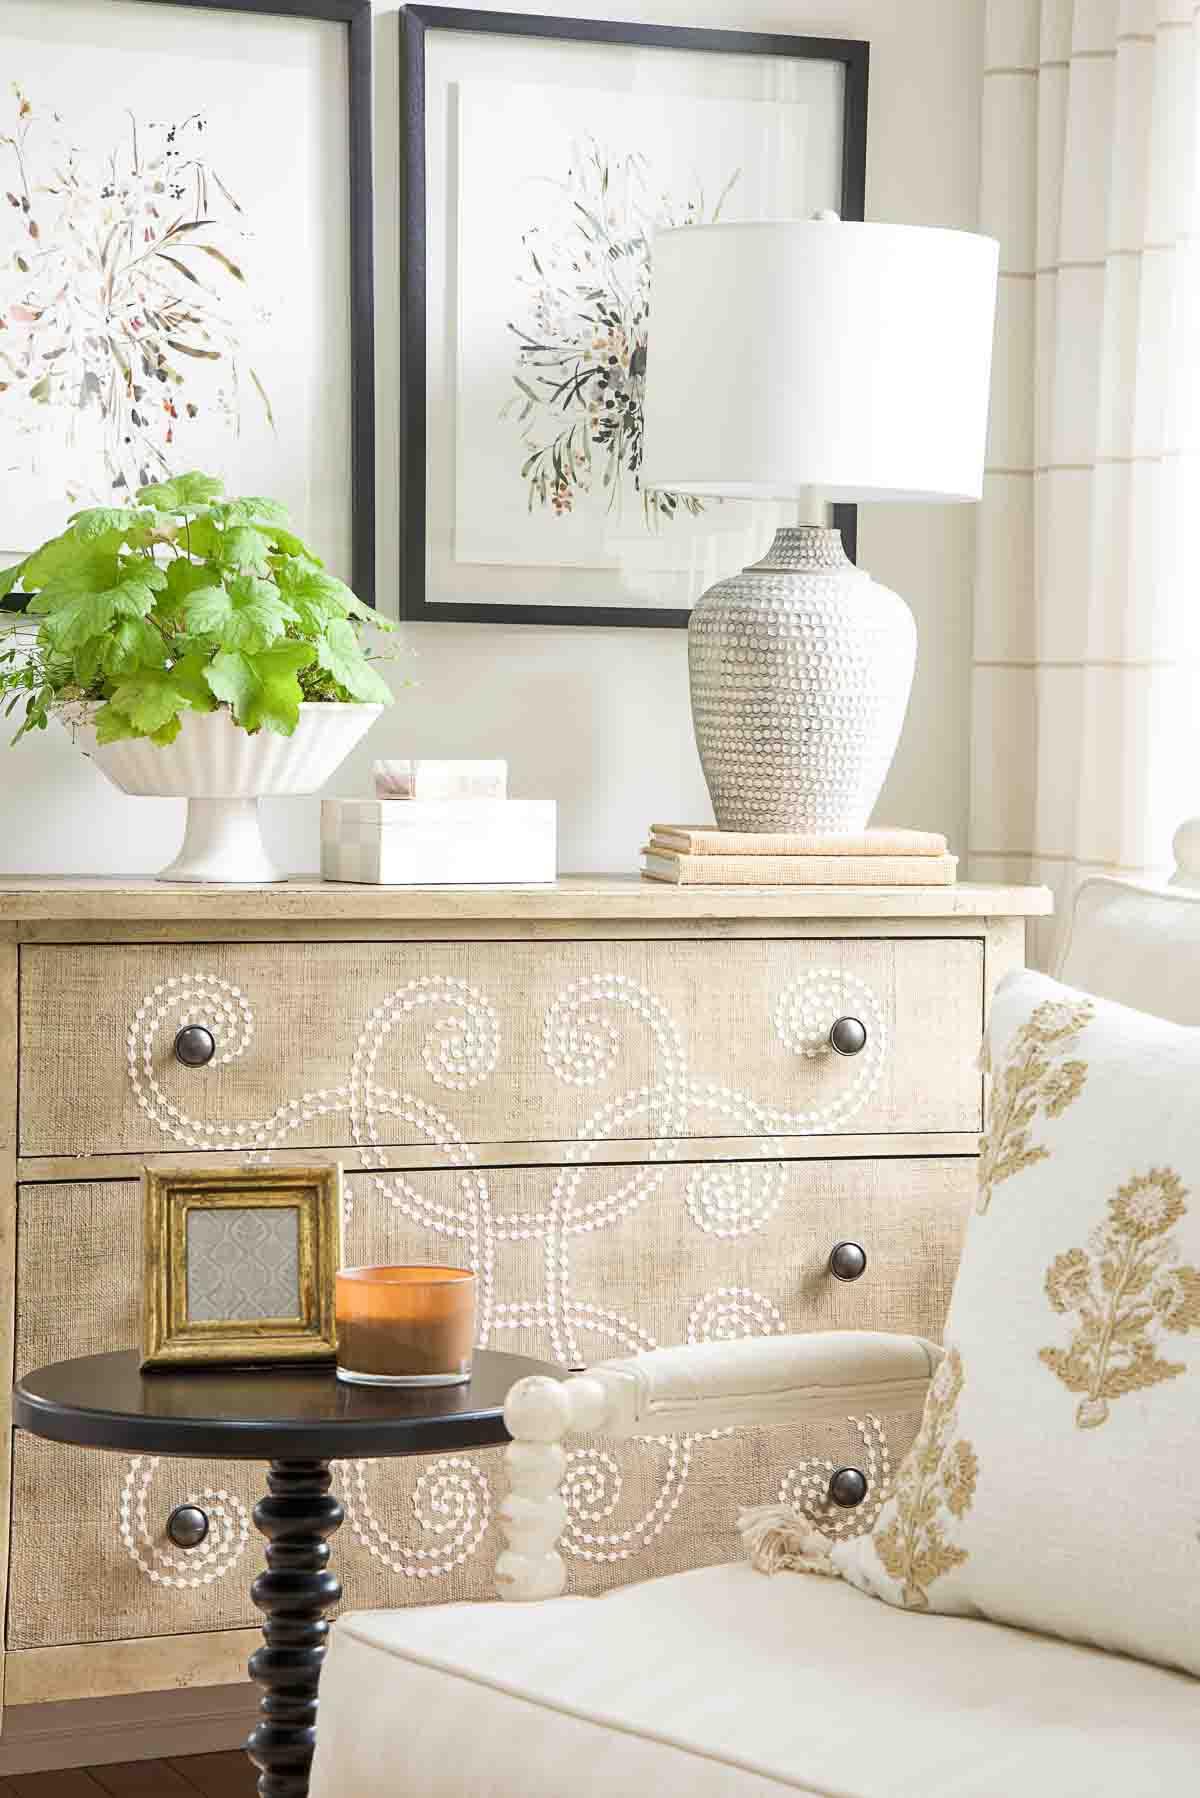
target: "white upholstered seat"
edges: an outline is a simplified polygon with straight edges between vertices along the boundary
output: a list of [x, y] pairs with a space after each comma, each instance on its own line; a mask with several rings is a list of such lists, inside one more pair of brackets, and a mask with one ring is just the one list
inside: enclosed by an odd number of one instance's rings
[[341, 1620], [325, 1673], [313, 1798], [532, 1798], [745, 1798], [784, 1792], [843, 1798], [1170, 1798], [1193, 1789], [1200, 1755], [1200, 1684], [1185, 1675], [1014, 1629], [894, 1610], [835, 1580], [794, 1575], [769, 1578], [733, 1563], [619, 1589], [602, 1598], [566, 1598], [535, 1605], [453, 1605], [364, 1614]]

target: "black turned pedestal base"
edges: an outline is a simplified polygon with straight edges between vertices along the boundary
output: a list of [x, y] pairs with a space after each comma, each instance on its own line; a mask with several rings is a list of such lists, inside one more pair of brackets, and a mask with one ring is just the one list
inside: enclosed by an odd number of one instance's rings
[[[491, 1350], [477, 1350], [470, 1383], [440, 1390], [347, 1386], [330, 1366], [141, 1372], [139, 1355], [127, 1351], [60, 1362], [26, 1375], [14, 1388], [13, 1416], [18, 1427], [51, 1441], [134, 1454], [226, 1458], [269, 1463], [268, 1492], [253, 1514], [267, 1542], [267, 1569], [254, 1583], [251, 1595], [264, 1616], [264, 1644], [249, 1660], [249, 1673], [261, 1689], [260, 1720], [246, 1747], [260, 1774], [260, 1798], [307, 1798], [314, 1750], [318, 1686], [329, 1634], [326, 1614], [342, 1595], [339, 1581], [329, 1568], [329, 1540], [343, 1521], [342, 1507], [329, 1493], [332, 1459], [454, 1452], [506, 1443], [503, 1406], [514, 1384], [527, 1377], [562, 1378], [559, 1367]], [[187, 1531], [204, 1524], [200, 1516], [182, 1520]]]
[[342, 1505], [331, 1496], [328, 1460], [276, 1460], [269, 1465], [268, 1495], [254, 1509], [254, 1521], [267, 1540], [267, 1570], [252, 1585], [252, 1598], [266, 1618], [263, 1628], [264, 1645], [249, 1658], [249, 1675], [261, 1687], [260, 1720], [248, 1740], [247, 1751], [260, 1772], [258, 1787], [261, 1798], [307, 1798], [315, 1746], [318, 1685], [330, 1628], [325, 1615], [341, 1596], [340, 1581], [329, 1568], [329, 1539], [343, 1522]]

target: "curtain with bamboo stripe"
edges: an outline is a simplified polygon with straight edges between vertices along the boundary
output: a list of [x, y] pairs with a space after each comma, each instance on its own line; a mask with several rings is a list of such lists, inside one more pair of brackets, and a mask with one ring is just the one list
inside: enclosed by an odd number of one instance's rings
[[[1194, 0], [987, 0], [980, 227], [1001, 239], [1001, 275], [988, 466], [979, 521], [973, 684], [970, 862], [974, 878], [1043, 881], [1055, 889], [1060, 920], [1081, 877], [1102, 872], [1155, 876], [1170, 870], [1173, 828], [1200, 809], [1200, 183], [1200, 25]], [[1043, 964], [1053, 955], [1053, 926], [1031, 948]]]

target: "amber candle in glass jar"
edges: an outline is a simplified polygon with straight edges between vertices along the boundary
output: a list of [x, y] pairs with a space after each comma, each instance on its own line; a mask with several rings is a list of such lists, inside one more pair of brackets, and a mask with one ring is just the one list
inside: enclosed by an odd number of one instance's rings
[[461, 1384], [470, 1380], [475, 1327], [476, 1279], [471, 1270], [435, 1265], [367, 1266], [342, 1270], [336, 1274], [337, 1377], [353, 1383], [419, 1387]]

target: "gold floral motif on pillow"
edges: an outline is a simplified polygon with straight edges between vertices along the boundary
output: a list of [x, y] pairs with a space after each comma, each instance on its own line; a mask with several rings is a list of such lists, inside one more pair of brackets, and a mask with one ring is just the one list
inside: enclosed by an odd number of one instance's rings
[[1106, 1218], [1090, 1236], [1088, 1249], [1074, 1248], [1056, 1256], [1047, 1273], [1044, 1289], [1054, 1312], [1079, 1318], [1068, 1347], [1042, 1348], [1038, 1357], [1071, 1391], [1084, 1394], [1075, 1412], [1078, 1428], [1098, 1428], [1110, 1417], [1110, 1399], [1175, 1378], [1186, 1372], [1185, 1364], [1160, 1358], [1153, 1344], [1165, 1332], [1180, 1334], [1200, 1327], [1200, 1268], [1178, 1265], [1178, 1248], [1169, 1233], [1186, 1214], [1188, 1193], [1173, 1169], [1152, 1169], [1125, 1182], [1108, 1202]]
[[[996, 1076], [991, 1097], [990, 1124], [980, 1143], [978, 1212], [986, 1213], [996, 1185], [1049, 1156], [1049, 1149], [1030, 1141], [1030, 1129], [1040, 1110], [1049, 1118], [1059, 1117], [1081, 1093], [1087, 1076], [1087, 1063], [1076, 1059], [1058, 1059], [1095, 1015], [1091, 1001], [1072, 1002], [1048, 1000], [1036, 1005], [1026, 1023], [1017, 1031], [1001, 1071]], [[984, 1071], [989, 1071], [985, 1046]]]

